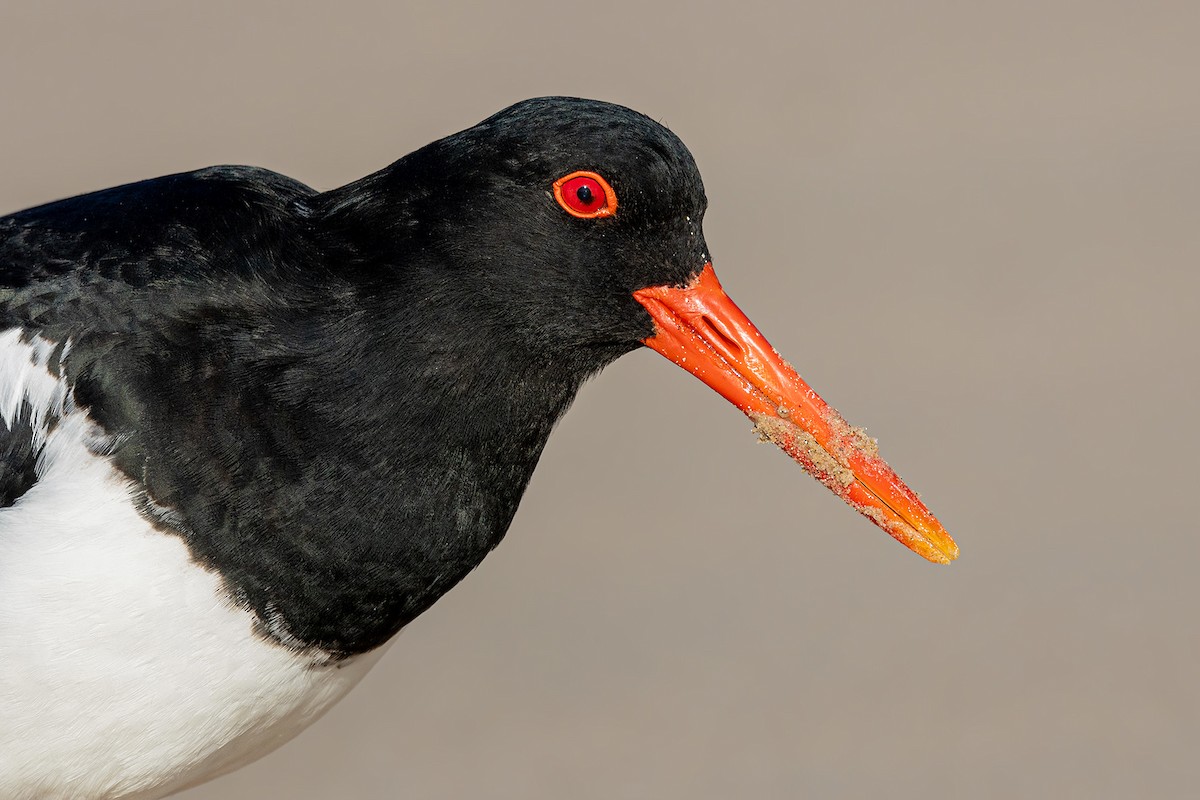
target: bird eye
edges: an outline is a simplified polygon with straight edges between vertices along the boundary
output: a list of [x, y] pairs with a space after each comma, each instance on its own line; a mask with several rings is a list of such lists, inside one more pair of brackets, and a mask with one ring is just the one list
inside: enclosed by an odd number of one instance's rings
[[553, 185], [555, 200], [572, 216], [589, 219], [601, 218], [610, 216], [615, 212], [617, 205], [616, 194], [606, 180], [595, 172], [577, 171], [559, 178]]

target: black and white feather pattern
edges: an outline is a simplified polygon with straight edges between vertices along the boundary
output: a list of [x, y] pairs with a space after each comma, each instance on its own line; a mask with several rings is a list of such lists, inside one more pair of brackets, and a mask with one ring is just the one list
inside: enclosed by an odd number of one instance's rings
[[[518, 104], [468, 129], [422, 148], [375, 174], [323, 194], [265, 169], [222, 166], [109, 189], [0, 217], [0, 743], [0, 798], [152, 798], [212, 777], [257, 757], [299, 732], [355, 684], [400, 630], [478, 565], [504, 535], [551, 431], [587, 378], [655, 333], [654, 322], [631, 294], [648, 285], [683, 285], [709, 260], [698, 226], [706, 203], [694, 161], [675, 135], [644, 116], [617, 106], [569, 98], [544, 98]], [[582, 221], [563, 213], [549, 190], [553, 180], [574, 170], [602, 168], [622, 198], [617, 216]]]

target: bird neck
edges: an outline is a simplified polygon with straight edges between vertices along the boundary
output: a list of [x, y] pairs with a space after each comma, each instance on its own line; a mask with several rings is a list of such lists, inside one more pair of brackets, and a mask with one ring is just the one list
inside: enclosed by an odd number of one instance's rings
[[[219, 387], [231, 397], [205, 400], [202, 407], [235, 407], [255, 414], [254, 437], [242, 439], [212, 432], [221, 445], [188, 448], [214, 463], [188, 462], [192, 473], [159, 486], [218, 482], [218, 492], [153, 494], [156, 504], [182, 509], [193, 553], [225, 574], [236, 594], [257, 613], [267, 636], [343, 656], [374, 649], [431, 605], [478, 564], [502, 540], [553, 427], [588, 375], [620, 353], [535, 351], [462, 292], [447, 292], [432, 265], [413, 264], [388, 285], [359, 280], [318, 310], [310, 303], [260, 322], [254, 336], [224, 336], [226, 340], [254, 342], [232, 372], [262, 376], [252, 389]], [[260, 351], [262, 341], [278, 343], [279, 354], [264, 364]], [[177, 419], [163, 420], [169, 436], [188, 435]], [[260, 551], [248, 564], [243, 549], [248, 540]], [[201, 506], [200, 497], [220, 497], [219, 503]], [[224, 465], [240, 465], [234, 475]]]
[[321, 563], [302, 568], [327, 570], [332, 550], [341, 574], [335, 582], [322, 582], [323, 599], [296, 621], [307, 631], [305, 639], [338, 653], [354, 653], [380, 645], [465, 577], [503, 539], [554, 425], [575, 397], [583, 377], [532, 364], [498, 348], [475, 343], [471, 349], [430, 349], [420, 358], [412, 358], [414, 337], [403, 336], [403, 328], [373, 343], [379, 357], [366, 359], [364, 374], [311, 373], [306, 392], [311, 399], [341, 397], [341, 402], [320, 401], [324, 413], [310, 416], [310, 426], [337, 433], [338, 444], [303, 456], [354, 476], [335, 498], [320, 489], [298, 526], [322, 536], [337, 532], [321, 549]]

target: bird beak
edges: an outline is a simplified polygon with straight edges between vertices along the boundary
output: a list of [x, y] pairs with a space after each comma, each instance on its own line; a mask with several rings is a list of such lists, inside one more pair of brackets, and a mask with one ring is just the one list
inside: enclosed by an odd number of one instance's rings
[[710, 262], [692, 283], [685, 287], [655, 286], [632, 293], [656, 321], [656, 334], [643, 342], [706, 383], [752, 418], [761, 439], [775, 443], [833, 492], [910, 549], [932, 562], [947, 563], [958, 557], [958, 546], [916, 495], [878, 455], [875, 442], [860, 428], [850, 427], [837, 411], [827, 405], [774, 349], [722, 289]]

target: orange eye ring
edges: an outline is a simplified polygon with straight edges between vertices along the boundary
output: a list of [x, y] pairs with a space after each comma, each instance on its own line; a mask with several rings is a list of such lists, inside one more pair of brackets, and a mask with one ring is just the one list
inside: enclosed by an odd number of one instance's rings
[[618, 207], [616, 193], [605, 179], [595, 172], [587, 171], [575, 171], [563, 176], [553, 183], [554, 196], [559, 205], [572, 216], [585, 219], [597, 219], [612, 216]]

